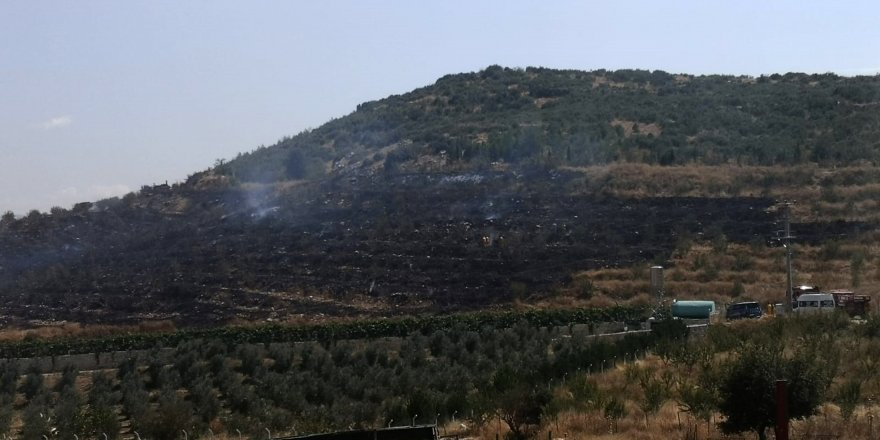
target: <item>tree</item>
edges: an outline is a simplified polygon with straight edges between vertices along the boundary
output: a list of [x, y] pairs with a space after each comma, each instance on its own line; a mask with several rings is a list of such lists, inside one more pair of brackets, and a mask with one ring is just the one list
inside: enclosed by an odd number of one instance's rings
[[28, 370], [28, 372], [24, 380], [20, 386], [20, 392], [24, 395], [27, 400], [31, 400], [39, 393], [43, 390], [43, 376], [36, 365], [32, 365]]
[[644, 399], [640, 402], [640, 408], [643, 412], [645, 416], [645, 421], [647, 425], [649, 415], [656, 414], [669, 396], [669, 390], [663, 381], [657, 379], [650, 375], [639, 381], [643, 392]]
[[850, 267], [851, 271], [851, 283], [853, 287], [857, 287], [860, 285], [861, 281], [862, 270], [864, 266], [865, 256], [864, 252], [860, 251], [857, 251], [852, 254]]
[[551, 400], [550, 393], [542, 386], [534, 386], [532, 381], [519, 372], [507, 366], [503, 366], [494, 373], [488, 391], [501, 419], [509, 426], [511, 435], [515, 439], [524, 439], [530, 436], [532, 427], [540, 422], [542, 410]]
[[19, 366], [17, 362], [13, 360], [5, 360], [0, 366], [0, 394], [12, 396], [16, 390], [20, 372]]
[[574, 405], [579, 409], [588, 411], [595, 410], [601, 410], [604, 406], [606, 398], [599, 387], [597, 383], [586, 374], [578, 374], [573, 377], [569, 384], [568, 388]]
[[149, 394], [145, 389], [142, 381], [136, 372], [130, 373], [124, 375], [121, 383], [122, 403], [122, 409], [128, 416], [133, 426], [138, 428], [148, 409]]
[[861, 395], [861, 382], [856, 379], [849, 379], [840, 386], [834, 396], [834, 400], [840, 408], [841, 414], [844, 420], [849, 420], [859, 402]]
[[102, 437], [105, 433], [110, 440], [118, 437], [120, 426], [117, 415], [113, 407], [103, 403], [95, 405], [90, 405], [85, 413], [85, 430], [95, 437]]
[[66, 365], [63, 369], [61, 378], [54, 386], [55, 391], [61, 392], [68, 388], [72, 388], [75, 386], [75, 382], [78, 375], [78, 370], [70, 365]]
[[161, 440], [172, 440], [178, 438], [182, 430], [189, 428], [192, 417], [192, 409], [191, 405], [180, 398], [175, 390], [168, 388], [163, 388], [160, 392], [157, 408], [150, 410], [143, 424], [145, 433], [150, 437]]
[[210, 379], [204, 377], [197, 380], [194, 385], [190, 388], [190, 395], [196, 415], [205, 423], [210, 423], [219, 413], [221, 409], [221, 404], [214, 392]]
[[41, 218], [42, 215], [40, 211], [36, 209], [30, 210], [26, 218], [30, 221], [32, 222], [37, 221]]
[[289, 154], [285, 162], [285, 170], [288, 179], [301, 179], [305, 177], [307, 169], [305, 157], [299, 149], [294, 149]]
[[609, 421], [612, 431], [614, 431], [618, 421], [627, 415], [626, 407], [623, 401], [616, 396], [613, 396], [607, 400], [603, 409], [604, 418]]
[[6, 437], [10, 430], [13, 416], [14, 402], [14, 396], [6, 394], [0, 394], [0, 436]]
[[99, 437], [106, 433], [110, 439], [114, 439], [118, 437], [120, 427], [116, 412], [114, 407], [119, 399], [118, 394], [113, 391], [113, 383], [111, 377], [103, 372], [99, 372], [93, 376], [93, 383], [88, 396], [89, 406], [86, 412], [85, 430], [94, 436]]
[[713, 412], [717, 406], [717, 396], [714, 389], [710, 385], [703, 376], [700, 384], [693, 384], [685, 382], [680, 384], [678, 388], [677, 399], [679, 409], [690, 414], [695, 419], [705, 422], [708, 430], [709, 421]]
[[22, 413], [22, 423], [21, 438], [27, 440], [39, 440], [44, 436], [51, 435], [48, 420], [48, 404], [45, 402], [49, 399], [46, 394], [41, 394], [30, 401]]
[[83, 409], [80, 395], [73, 386], [63, 388], [60, 393], [58, 401], [55, 406], [54, 411], [55, 424], [58, 430], [58, 437], [62, 439], [69, 440], [81, 435], [85, 434], [86, 424], [86, 415]]
[[747, 346], [742, 349], [738, 357], [729, 363], [719, 386], [719, 409], [727, 418], [719, 424], [722, 431], [729, 434], [750, 431], [756, 432], [760, 440], [766, 440], [765, 429], [776, 424], [775, 392], [775, 383], [778, 378], [788, 380], [787, 392], [788, 416], [792, 419], [801, 419], [814, 415], [830, 384], [833, 373], [824, 367], [823, 360], [817, 357], [818, 353], [801, 351], [790, 357], [783, 356], [781, 347], [766, 346]]

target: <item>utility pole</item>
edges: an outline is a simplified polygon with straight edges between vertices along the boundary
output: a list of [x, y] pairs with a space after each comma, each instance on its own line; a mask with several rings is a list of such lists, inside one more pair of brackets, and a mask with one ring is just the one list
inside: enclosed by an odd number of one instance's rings
[[793, 303], [794, 299], [793, 290], [792, 248], [790, 240], [794, 238], [791, 234], [791, 224], [790, 226], [791, 208], [792, 202], [784, 201], [783, 204], [783, 211], [785, 226], [784, 235], [784, 246], [786, 250], [787, 284], [787, 297], [785, 301], [783, 301], [786, 313], [791, 313], [793, 310]]

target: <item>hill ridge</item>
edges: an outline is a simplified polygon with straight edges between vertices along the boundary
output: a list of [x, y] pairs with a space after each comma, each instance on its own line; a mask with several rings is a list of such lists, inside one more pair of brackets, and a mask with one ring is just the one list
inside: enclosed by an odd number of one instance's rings
[[[763, 259], [774, 251], [764, 248], [777, 228], [773, 201], [797, 198], [803, 246], [819, 246], [826, 240], [850, 240], [871, 232], [880, 216], [875, 202], [880, 175], [876, 168], [880, 119], [874, 102], [880, 77], [790, 74], [758, 78], [719, 76], [699, 77], [633, 70], [580, 72], [533, 68], [518, 70], [493, 66], [479, 72], [444, 76], [430, 86], [360, 105], [351, 114], [190, 176], [183, 184], [147, 186], [124, 197], [78, 204], [72, 209], [0, 218], [0, 301], [5, 321], [22, 325], [63, 321], [115, 323], [163, 319], [199, 325], [258, 320], [319, 320], [337, 316], [372, 317], [544, 304], [561, 297], [580, 305], [646, 301], [646, 290], [633, 278], [594, 294], [583, 274], [599, 279], [602, 271], [636, 270], [648, 264], [674, 264], [683, 243], [710, 240], [750, 247]], [[705, 272], [707, 281], [723, 267], [739, 267], [740, 279], [751, 266], [728, 255], [718, 255]]]

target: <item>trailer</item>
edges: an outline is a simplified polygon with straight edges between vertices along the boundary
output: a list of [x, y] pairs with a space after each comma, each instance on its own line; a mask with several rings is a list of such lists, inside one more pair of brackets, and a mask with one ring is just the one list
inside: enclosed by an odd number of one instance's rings
[[671, 306], [671, 312], [673, 316], [677, 318], [700, 319], [709, 319], [711, 315], [716, 313], [715, 301], [682, 300], [684, 301], [674, 301]]
[[871, 297], [867, 295], [857, 294], [849, 290], [831, 290], [827, 292], [833, 295], [838, 308], [843, 309], [846, 313], [852, 317], [864, 317], [869, 313]]

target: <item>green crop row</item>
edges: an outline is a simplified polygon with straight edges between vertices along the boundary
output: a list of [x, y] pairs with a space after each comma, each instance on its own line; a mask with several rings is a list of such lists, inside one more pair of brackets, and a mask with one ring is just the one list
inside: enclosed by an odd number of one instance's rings
[[0, 344], [0, 358], [22, 358], [149, 349], [157, 346], [172, 347], [190, 339], [216, 339], [230, 344], [317, 341], [327, 341], [347, 339], [364, 339], [405, 336], [415, 332], [427, 334], [440, 330], [456, 327], [471, 330], [479, 330], [485, 327], [504, 328], [511, 327], [522, 321], [538, 327], [550, 327], [607, 322], [636, 322], [645, 318], [648, 310], [643, 307], [619, 306], [608, 308], [548, 309], [542, 310], [467, 313], [436, 316], [365, 320], [352, 322], [294, 326], [275, 324], [247, 327], [234, 326], [203, 329], [190, 329], [161, 333], [130, 333], [90, 339], [70, 338], [43, 340], [28, 340]]

